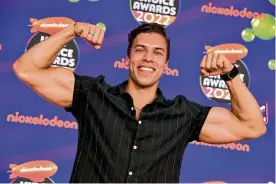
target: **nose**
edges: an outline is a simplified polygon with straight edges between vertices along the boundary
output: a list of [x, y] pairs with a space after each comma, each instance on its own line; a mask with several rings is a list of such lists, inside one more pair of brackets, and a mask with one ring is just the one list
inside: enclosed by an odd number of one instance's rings
[[145, 52], [143, 59], [144, 61], [151, 62], [153, 61], [153, 53], [149, 51]]

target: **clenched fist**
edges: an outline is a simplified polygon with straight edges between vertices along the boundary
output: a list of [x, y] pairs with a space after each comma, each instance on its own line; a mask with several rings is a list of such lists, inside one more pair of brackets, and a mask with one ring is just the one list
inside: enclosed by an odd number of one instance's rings
[[74, 27], [74, 33], [78, 36], [84, 39], [89, 43], [94, 46], [95, 49], [100, 49], [101, 46], [103, 41], [104, 37], [105, 30], [101, 29], [99, 26], [87, 23], [81, 22], [77, 22]]
[[207, 76], [222, 75], [232, 70], [234, 66], [233, 65], [224, 55], [220, 54], [212, 53], [208, 53], [208, 54], [204, 56], [200, 65], [201, 71], [200, 69], [200, 74], [203, 76]]

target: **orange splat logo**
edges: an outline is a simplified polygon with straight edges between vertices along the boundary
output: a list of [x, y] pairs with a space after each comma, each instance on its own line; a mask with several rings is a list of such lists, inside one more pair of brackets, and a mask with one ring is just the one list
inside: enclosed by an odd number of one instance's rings
[[225, 43], [227, 44], [222, 44], [215, 46], [205, 46], [205, 50], [207, 50], [203, 53], [209, 54], [210, 53], [223, 54], [230, 62], [234, 64], [238, 60], [240, 60], [244, 58], [248, 53], [248, 51], [246, 47], [240, 44], [236, 43]]
[[34, 18], [30, 18], [30, 22], [33, 24], [27, 25], [31, 27], [32, 27], [30, 31], [31, 33], [40, 32], [47, 33], [51, 35], [55, 34], [65, 28], [71, 24], [75, 23], [74, 22], [72, 19], [65, 17], [47, 17], [49, 18], [44, 18], [39, 20]]
[[44, 160], [39, 160], [37, 161], [32, 161], [21, 164], [22, 165], [10, 164], [9, 166], [11, 170], [7, 172], [9, 172], [11, 173], [9, 177], [10, 179], [14, 179], [18, 177], [25, 178], [32, 180], [34, 182], [43, 182], [45, 179], [50, 177], [54, 175], [57, 171], [57, 169], [58, 169], [56, 164], [50, 161]]

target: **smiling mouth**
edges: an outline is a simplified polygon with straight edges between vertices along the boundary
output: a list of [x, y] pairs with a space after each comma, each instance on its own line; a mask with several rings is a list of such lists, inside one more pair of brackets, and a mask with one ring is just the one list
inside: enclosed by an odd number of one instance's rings
[[139, 70], [149, 72], [153, 72], [155, 70], [153, 68], [145, 67], [139, 67]]

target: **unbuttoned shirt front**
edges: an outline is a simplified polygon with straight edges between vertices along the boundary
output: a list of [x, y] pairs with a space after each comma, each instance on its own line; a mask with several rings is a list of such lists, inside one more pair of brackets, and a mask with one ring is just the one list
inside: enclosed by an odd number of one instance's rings
[[77, 183], [145, 183], [161, 182], [172, 183], [179, 182], [179, 178], [182, 160], [185, 149], [189, 142], [195, 140], [199, 140], [199, 135], [203, 125], [211, 107], [197, 104], [180, 95], [171, 100], [165, 98], [158, 87], [157, 96], [154, 102], [145, 106], [142, 110], [139, 119], [137, 119], [132, 97], [124, 89], [127, 84], [127, 80], [118, 85], [114, 86], [109, 85], [105, 80], [104, 76], [93, 77], [74, 74], [75, 80], [72, 106], [65, 110], [72, 113], [78, 122], [78, 143], [76, 156], [70, 180], [70, 182]]

